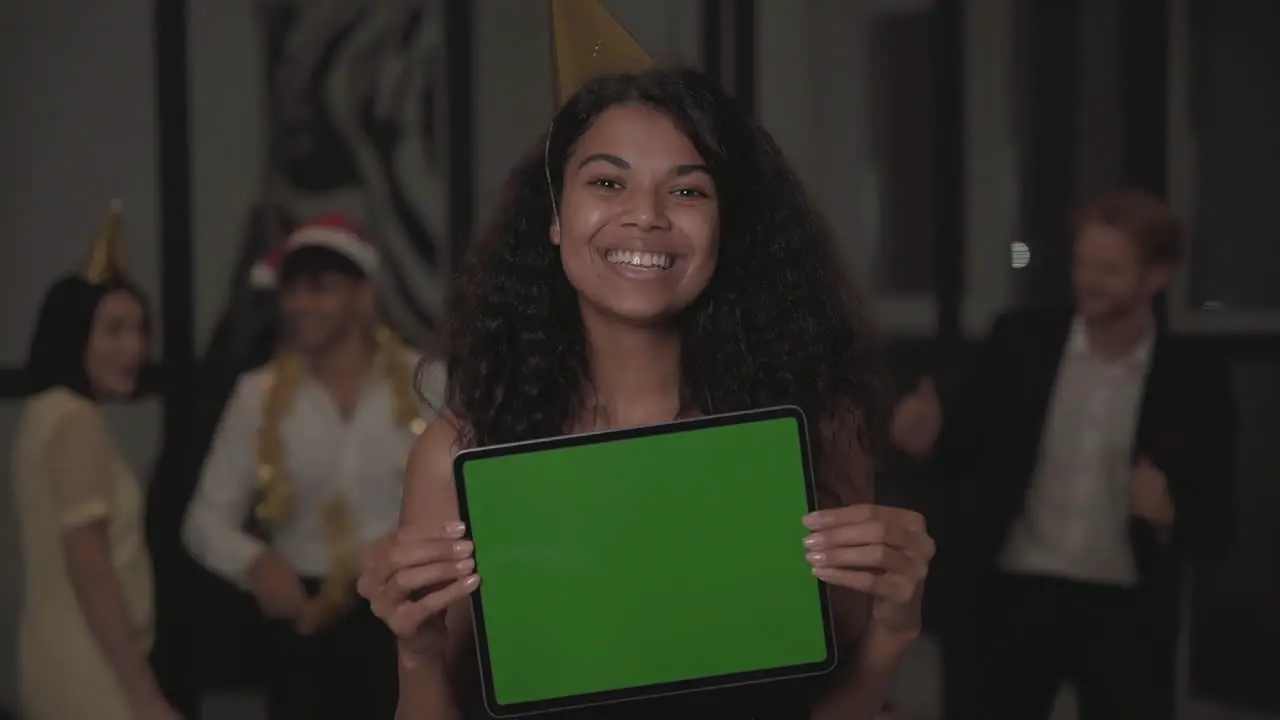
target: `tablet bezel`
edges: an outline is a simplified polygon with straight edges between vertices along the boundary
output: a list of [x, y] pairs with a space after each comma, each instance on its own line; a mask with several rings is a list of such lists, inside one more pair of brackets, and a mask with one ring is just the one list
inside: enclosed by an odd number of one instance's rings
[[[815, 579], [820, 605], [826, 649], [826, 658], [819, 662], [576, 695], [504, 705], [495, 697], [483, 608], [484, 583], [471, 596], [474, 637], [479, 658], [482, 692], [486, 709], [493, 718], [507, 718], [747, 685], [821, 675], [831, 671], [837, 663], [837, 644], [827, 585]], [[817, 510], [817, 486], [810, 449], [807, 417], [797, 406], [779, 406], [688, 419], [653, 425], [561, 436], [551, 438], [462, 450], [453, 459], [453, 472], [460, 519], [466, 525], [465, 538], [472, 539], [470, 509], [468, 504], [465, 469], [468, 463], [503, 456], [678, 433], [781, 419], [793, 419], [798, 431], [808, 512]], [[483, 569], [477, 560], [477, 572], [483, 579]]]

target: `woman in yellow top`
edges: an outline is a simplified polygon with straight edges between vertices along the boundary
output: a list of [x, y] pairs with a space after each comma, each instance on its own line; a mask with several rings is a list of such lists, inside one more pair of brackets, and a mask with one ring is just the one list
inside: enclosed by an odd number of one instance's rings
[[25, 404], [14, 447], [12, 465], [25, 575], [25, 591], [20, 615], [19, 664], [22, 717], [32, 720], [172, 720], [179, 717], [162, 695], [148, 661], [153, 629], [152, 570], [144, 539], [142, 492], [135, 476], [122, 459], [109, 432], [99, 402], [134, 396], [149, 344], [148, 322], [141, 292], [117, 273], [108, 273], [99, 272], [58, 280], [45, 298], [33, 340], [28, 368], [35, 392]]

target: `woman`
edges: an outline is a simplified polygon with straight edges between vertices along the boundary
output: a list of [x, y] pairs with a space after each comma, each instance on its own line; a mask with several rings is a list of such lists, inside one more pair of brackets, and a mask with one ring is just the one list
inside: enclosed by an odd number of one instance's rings
[[871, 444], [880, 420], [877, 356], [829, 238], [772, 137], [708, 79], [695, 72], [655, 70], [600, 78], [581, 89], [556, 116], [548, 138], [514, 170], [496, 221], [474, 249], [452, 305], [447, 413], [424, 433], [410, 459], [400, 534], [368, 552], [361, 590], [400, 638], [401, 678], [400, 719], [452, 719], [475, 708], [474, 670], [456, 672], [471, 641], [468, 596], [479, 584], [469, 545], [461, 537], [451, 475], [451, 456], [462, 448], [668, 421], [679, 418], [785, 404], [799, 405], [814, 422], [813, 446], [819, 466], [823, 510], [802, 520], [813, 532], [803, 549], [817, 576], [830, 585], [844, 664], [817, 688], [770, 684], [729, 693], [590, 709], [582, 717], [816, 718], [871, 719], [882, 706], [892, 672], [919, 631], [921, 586], [934, 547], [917, 513], [872, 506]]
[[153, 619], [151, 563], [144, 546], [142, 489], [112, 440], [99, 402], [134, 397], [149, 345], [147, 313], [139, 290], [115, 274], [95, 281], [76, 276], [59, 280], [47, 294], [37, 324], [27, 367], [36, 392], [26, 401], [14, 448], [13, 472], [25, 570], [25, 594], [21, 614], [19, 658], [22, 712], [29, 720], [171, 720], [179, 717], [161, 693], [148, 663]]

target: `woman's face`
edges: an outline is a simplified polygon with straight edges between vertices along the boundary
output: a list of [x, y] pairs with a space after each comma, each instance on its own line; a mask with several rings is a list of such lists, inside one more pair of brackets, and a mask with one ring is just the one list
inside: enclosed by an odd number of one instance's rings
[[127, 291], [119, 290], [108, 294], [101, 300], [96, 309], [85, 354], [86, 373], [96, 395], [123, 397], [132, 395], [136, 390], [139, 375], [148, 353], [148, 337], [144, 309], [136, 297]]
[[691, 304], [707, 285], [716, 267], [719, 238], [719, 210], [716, 188], [702, 158], [691, 142], [665, 114], [640, 105], [623, 105], [604, 111], [578, 142], [564, 167], [564, 188], [550, 240], [560, 246], [563, 269], [581, 299], [585, 312], [595, 312], [634, 324], [653, 324], [667, 321]]

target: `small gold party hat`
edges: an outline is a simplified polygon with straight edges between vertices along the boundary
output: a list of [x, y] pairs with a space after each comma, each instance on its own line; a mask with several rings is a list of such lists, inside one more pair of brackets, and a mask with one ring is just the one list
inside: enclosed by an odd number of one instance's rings
[[87, 261], [83, 273], [84, 279], [93, 284], [101, 283], [112, 277], [121, 277], [125, 275], [127, 266], [124, 255], [124, 250], [121, 239], [121, 231], [123, 206], [121, 200], [115, 199], [110, 202], [107, 215], [98, 234], [91, 245]]
[[573, 94], [589, 81], [603, 75], [627, 72], [641, 72], [652, 67], [654, 62], [632, 35], [628, 33], [598, 0], [551, 0], [553, 79], [558, 107], [563, 106]]

